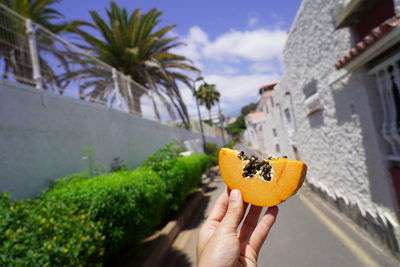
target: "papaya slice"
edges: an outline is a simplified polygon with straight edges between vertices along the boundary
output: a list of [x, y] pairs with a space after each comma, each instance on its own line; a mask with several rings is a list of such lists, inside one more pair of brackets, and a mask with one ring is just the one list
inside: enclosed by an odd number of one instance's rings
[[296, 193], [303, 183], [305, 179], [307, 169], [307, 165], [303, 162], [284, 158], [270, 158], [263, 160], [258, 160], [255, 156], [249, 157], [245, 156], [243, 152], [226, 148], [222, 148], [219, 153], [219, 164], [221, 175], [224, 181], [230, 189], [238, 189], [241, 191], [244, 201], [253, 205], [268, 207], [274, 206], [280, 203]]

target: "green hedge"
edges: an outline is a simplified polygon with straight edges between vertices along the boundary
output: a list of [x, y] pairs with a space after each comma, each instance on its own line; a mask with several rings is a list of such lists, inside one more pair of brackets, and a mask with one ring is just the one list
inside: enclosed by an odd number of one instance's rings
[[87, 212], [70, 203], [66, 203], [59, 201], [49, 201], [41, 199], [35, 200], [15, 201], [11, 201], [7, 194], [3, 194], [0, 198], [0, 266], [77, 266], [81, 264], [88, 266], [101, 265], [104, 251], [104, 241], [105, 237], [102, 233], [100, 224], [93, 221], [87, 213]]
[[124, 249], [126, 245], [132, 246], [155, 230], [171, 212], [181, 207], [188, 195], [198, 187], [202, 173], [206, 170], [209, 158], [205, 155], [194, 155], [186, 157], [179, 157], [176, 150], [172, 155], [163, 151], [161, 157], [156, 155], [143, 166], [133, 171], [121, 171], [89, 178], [84, 174], [72, 175], [59, 180], [37, 199], [20, 201], [11, 200], [7, 194], [3, 194], [0, 198], [0, 266], [8, 265], [41, 266], [59, 266], [63, 265], [72, 266], [91, 266], [100, 265], [108, 258], [116, 255]]
[[[210, 162], [211, 166], [215, 166], [218, 165], [218, 158], [220, 149], [219, 149], [217, 144], [213, 143], [206, 143], [205, 146], [205, 152], [209, 157]], [[233, 140], [232, 139], [229, 143], [224, 146], [224, 147], [233, 149], [237, 142], [238, 141]]]
[[201, 175], [206, 169], [208, 165], [208, 158], [206, 155], [197, 154], [185, 157], [176, 157], [169, 160], [147, 162], [147, 166], [157, 172], [166, 184], [166, 189], [169, 207], [171, 212], [178, 210], [183, 204], [187, 196], [197, 188], [200, 182]]
[[211, 166], [215, 166], [218, 165], [218, 157], [219, 149], [217, 144], [213, 143], [206, 143], [205, 146], [205, 152], [209, 157], [209, 159]]
[[106, 236], [106, 245], [107, 251], [113, 251], [117, 250], [127, 242], [130, 241], [136, 242], [148, 235], [153, 229], [161, 223], [166, 202], [165, 184], [155, 172], [149, 169], [143, 168], [133, 171], [122, 171], [87, 179], [75, 178], [66, 182], [62, 181], [53, 188], [44, 194], [43, 198], [50, 201], [59, 201], [76, 205], [79, 209], [86, 210], [93, 220], [97, 222], [101, 222], [103, 234]]
[[189, 194], [193, 192], [193, 190], [197, 188], [200, 182], [201, 177], [205, 170], [207, 169], [208, 165], [208, 158], [206, 155], [202, 154], [195, 154], [188, 157], [182, 157], [177, 159], [178, 163], [182, 164], [182, 169], [184, 170], [186, 179], [185, 179], [184, 183], [185, 183], [187, 187], [186, 194]]

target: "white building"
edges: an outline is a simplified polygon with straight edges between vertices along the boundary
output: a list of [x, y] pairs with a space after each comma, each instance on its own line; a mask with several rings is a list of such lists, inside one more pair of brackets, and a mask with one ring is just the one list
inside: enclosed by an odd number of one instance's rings
[[265, 124], [265, 113], [261, 112], [254, 112], [248, 114], [245, 119], [246, 126], [246, 130], [244, 133], [245, 142], [261, 152], [264, 152], [264, 144], [263, 127]]
[[259, 90], [260, 98], [256, 108], [254, 112], [250, 113], [245, 117], [246, 129], [244, 133], [244, 139], [246, 143], [261, 152], [261, 153], [266, 154], [266, 138], [268, 138], [268, 135], [265, 131], [266, 122], [267, 116], [269, 110], [267, 101], [271, 101], [273, 105], [273, 100], [271, 96], [276, 83], [272, 83], [262, 86]]
[[400, 183], [400, 7], [400, 0], [342, 0], [338, 1], [324, 0], [304, 0], [289, 33], [284, 52], [284, 73], [281, 80], [269, 97], [273, 102], [265, 101], [263, 133], [264, 147], [267, 154], [279, 154], [297, 158], [307, 163], [309, 167], [307, 181], [314, 189], [322, 194], [373, 236], [379, 239], [395, 253], [400, 253], [399, 219]]

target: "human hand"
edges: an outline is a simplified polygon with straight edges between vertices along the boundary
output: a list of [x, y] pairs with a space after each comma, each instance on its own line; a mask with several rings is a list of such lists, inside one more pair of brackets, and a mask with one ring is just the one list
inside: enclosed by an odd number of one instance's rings
[[248, 203], [244, 203], [240, 191], [236, 189], [230, 192], [227, 188], [218, 198], [209, 216], [201, 228], [199, 234], [197, 250], [197, 259], [198, 267], [212, 267], [216, 266], [220, 267], [237, 266], [256, 266], [259, 252], [268, 235], [269, 231], [276, 219], [278, 212], [278, 206], [268, 208], [265, 214], [258, 224], [258, 220], [263, 207], [251, 206], [238, 235], [237, 229], [243, 218]]

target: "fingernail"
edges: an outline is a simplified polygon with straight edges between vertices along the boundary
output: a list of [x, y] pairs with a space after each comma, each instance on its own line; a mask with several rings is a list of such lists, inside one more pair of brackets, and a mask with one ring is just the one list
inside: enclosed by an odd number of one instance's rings
[[239, 190], [235, 189], [231, 191], [230, 196], [230, 200], [235, 201], [239, 199], [240, 195], [240, 194]]

